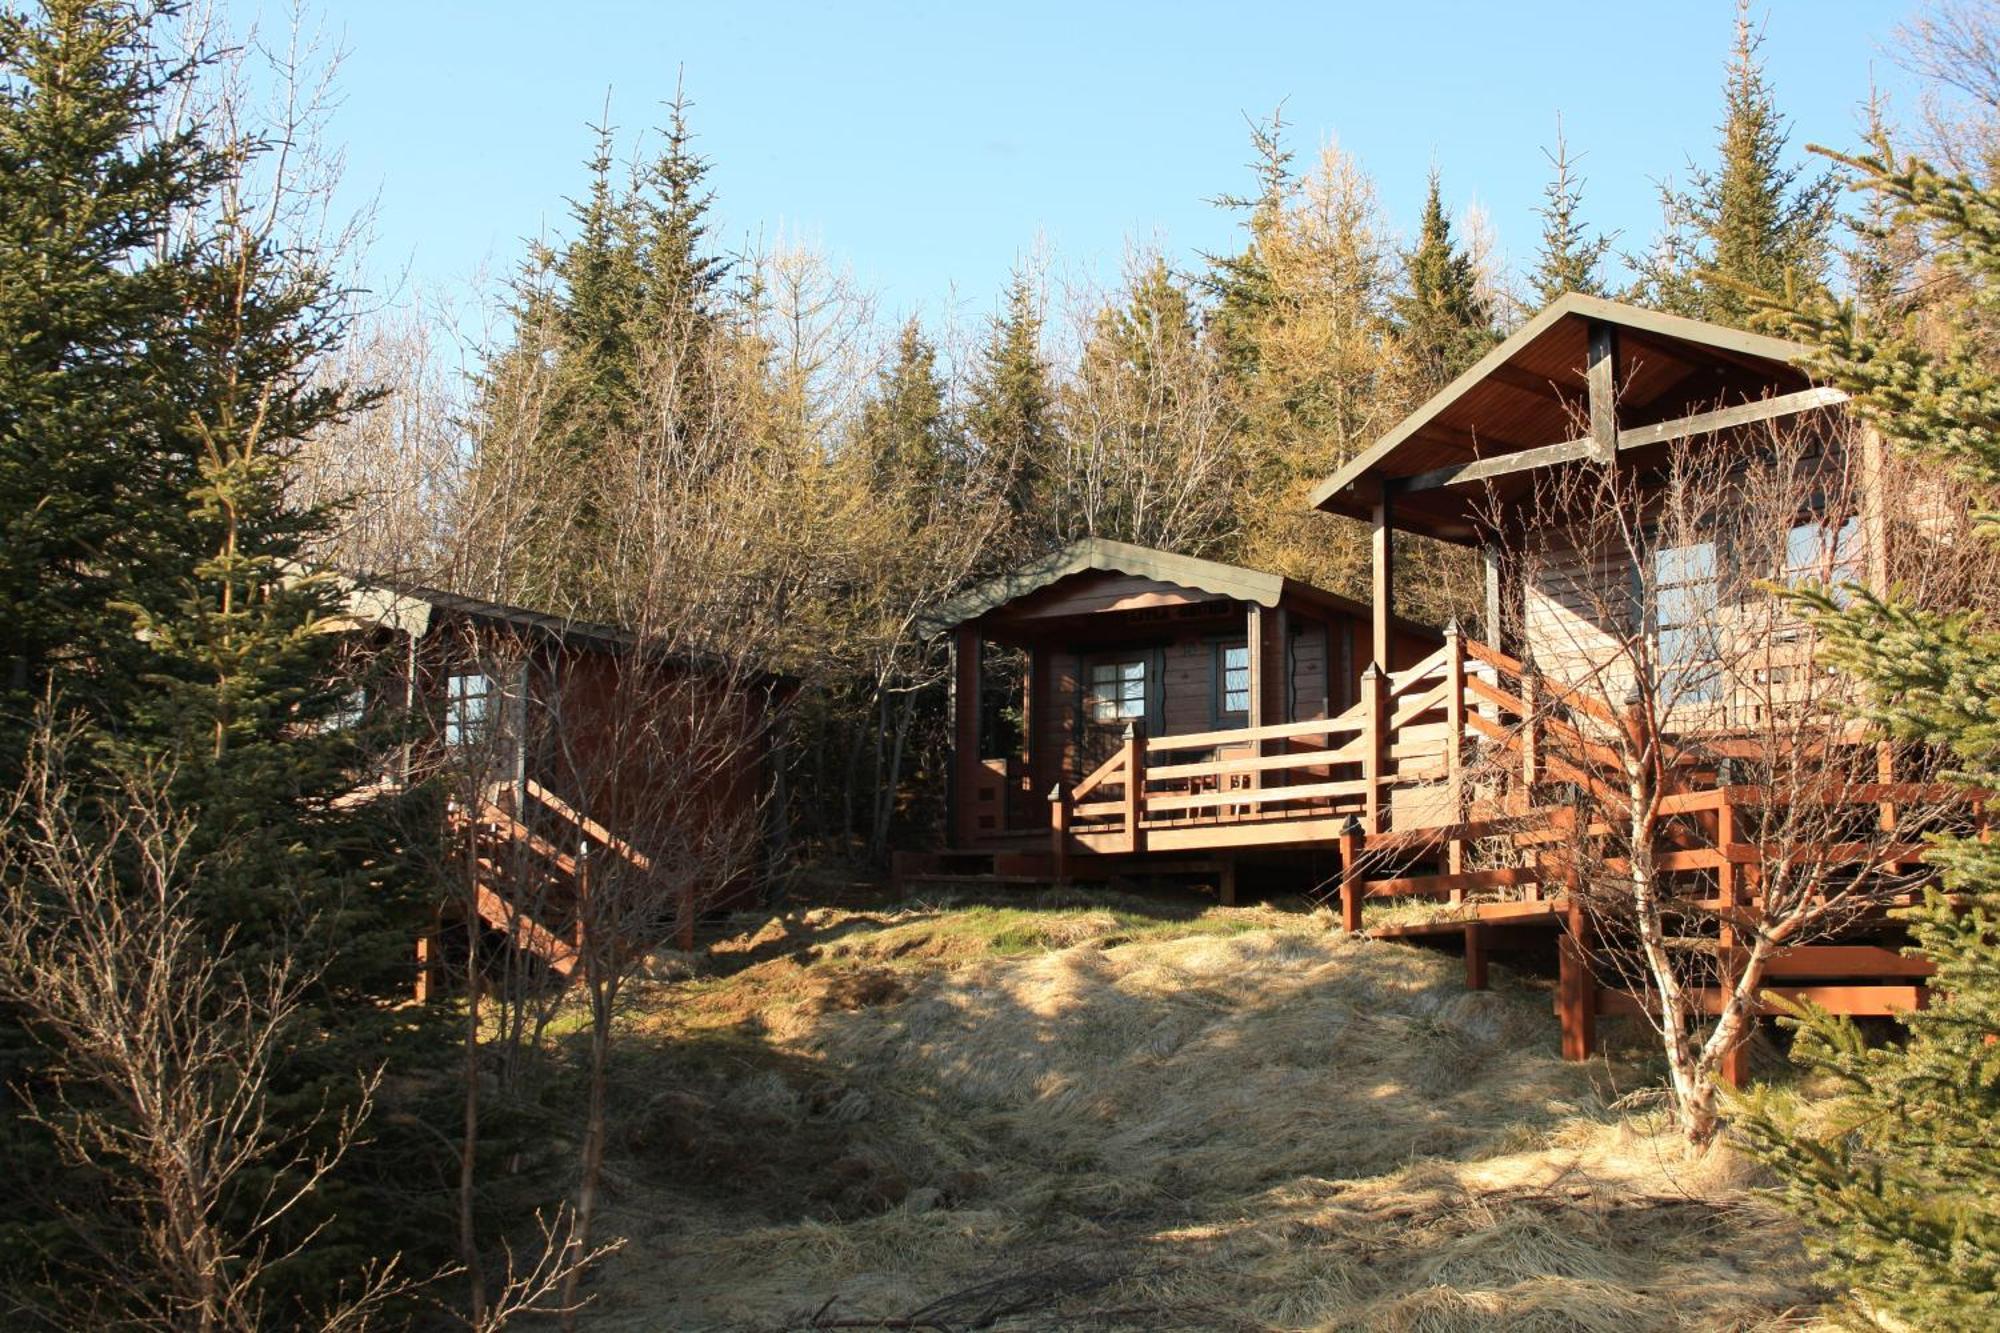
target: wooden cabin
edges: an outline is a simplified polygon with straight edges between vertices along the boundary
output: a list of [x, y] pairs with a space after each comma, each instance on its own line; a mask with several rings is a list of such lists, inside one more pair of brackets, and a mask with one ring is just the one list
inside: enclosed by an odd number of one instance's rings
[[[413, 585], [352, 584], [343, 629], [364, 661], [355, 713], [386, 708], [417, 715], [416, 738], [396, 752], [381, 780], [391, 786], [427, 782], [443, 787], [453, 824], [453, 854], [471, 874], [481, 926], [533, 954], [562, 976], [576, 967], [587, 876], [619, 875], [654, 930], [688, 947], [700, 912], [755, 901], [763, 886], [779, 831], [764, 818], [774, 776], [774, 719], [790, 686], [784, 679], [739, 669], [724, 659], [655, 652], [618, 626], [575, 621]], [[431, 935], [419, 942], [420, 997], [434, 988], [440, 954], [475, 924], [449, 906]]]
[[[1340, 784], [1323, 746], [1302, 743], [1358, 699], [1375, 632], [1368, 606], [1310, 585], [1251, 569], [1100, 539], [1079, 542], [959, 595], [939, 611], [929, 627], [952, 641], [954, 753], [947, 852], [925, 859], [903, 857], [901, 874], [977, 868], [1032, 877], [1071, 872], [1089, 877], [1183, 869], [1213, 873], [1231, 896], [1240, 854], [1275, 847], [1311, 852], [1315, 825], [1331, 812]], [[1399, 620], [1387, 624], [1389, 659], [1406, 666], [1432, 653], [1442, 641], [1436, 630]], [[1277, 780], [1291, 783], [1287, 798], [1258, 805], [1249, 794]], [[1136, 821], [1114, 792], [1144, 793], [1145, 815]], [[1137, 766], [1147, 775], [1135, 783], [1122, 777]]]
[[[1922, 874], [1914, 809], [1957, 799], [1949, 789], [1898, 781], [1895, 750], [1838, 715], [1799, 725], [1785, 713], [1804, 707], [1800, 623], [1746, 620], [1718, 590], [1737, 551], [1718, 528], [1732, 520], [1726, 503], [1708, 520], [1666, 513], [1689, 476], [1727, 477], [1786, 438], [1810, 438], [1818, 464], [1852, 484], [1837, 504], [1810, 492], [1765, 522], [1774, 556], [1749, 573], [1784, 583], [1802, 558], [1819, 584], [1882, 583], [1890, 523], [1879, 442], [1846, 415], [1841, 391], [1813, 383], [1797, 363], [1805, 349], [1782, 340], [1574, 294], [1559, 299], [1316, 490], [1318, 508], [1367, 522], [1373, 531], [1374, 658], [1391, 660], [1401, 649], [1383, 630], [1398, 602], [1394, 533], [1410, 532], [1477, 551], [1484, 576], [1483, 642], [1453, 634], [1435, 669], [1414, 684], [1392, 669], [1381, 676], [1362, 732], [1370, 785], [1343, 848], [1343, 920], [1357, 930], [1369, 897], [1428, 897], [1455, 905], [1444, 920], [1395, 933], [1461, 937], [1476, 985], [1488, 946], [1556, 944], [1565, 1053], [1578, 1058], [1593, 1050], [1598, 1013], [1635, 1013], [1644, 999], [1606, 980], [1580, 907], [1564, 893], [1574, 874], [1550, 835], [1592, 783], [1620, 784], [1602, 739], [1644, 724], [1664, 789], [1651, 856], [1697, 890], [1727, 983], [1738, 907], [1755, 902], [1787, 800], [1842, 803], [1820, 826], [1866, 830], [1850, 844], [1835, 835], [1798, 851], [1841, 875]], [[1921, 1005], [1925, 964], [1897, 954], [1898, 929], [1878, 913], [1852, 921], [1843, 936], [1780, 953], [1766, 975], [1772, 992], [1852, 1014], [1887, 1014]], [[1581, 468], [1630, 488], [1640, 533], [1631, 543], [1605, 542], [1586, 487], [1552, 505]], [[1419, 721], [1415, 692], [1444, 709], [1443, 764], [1404, 740], [1404, 719]], [[1411, 787], [1447, 785], [1446, 819], [1407, 800]], [[1673, 698], [1641, 718], [1640, 681], [1678, 686]], [[1759, 756], [1777, 738], [1795, 744], [1792, 756]], [[1742, 1077], [1741, 1046], [1724, 1073]]]

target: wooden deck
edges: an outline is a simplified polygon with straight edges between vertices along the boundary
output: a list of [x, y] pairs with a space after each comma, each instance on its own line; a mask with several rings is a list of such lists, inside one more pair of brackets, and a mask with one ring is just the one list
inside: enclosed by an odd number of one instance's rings
[[[1134, 732], [1105, 764], [1050, 802], [1050, 852], [1058, 877], [1084, 873], [1091, 858], [1295, 847], [1338, 848], [1340, 859], [1339, 905], [1344, 929], [1360, 932], [1368, 899], [1437, 899], [1439, 920], [1387, 927], [1377, 935], [1462, 944], [1470, 985], [1484, 985], [1487, 954], [1496, 941], [1533, 935], [1559, 955], [1558, 1004], [1566, 1053], [1578, 1059], [1594, 1051], [1597, 1016], [1640, 1013], [1642, 1000], [1596, 980], [1604, 975], [1578, 905], [1567, 896], [1564, 849], [1577, 839], [1578, 792], [1600, 796], [1599, 809], [1617, 805], [1620, 756], [1605, 730], [1628, 724], [1596, 700], [1557, 689], [1518, 660], [1451, 630], [1442, 649], [1406, 671], [1367, 674], [1360, 703], [1335, 718], [1267, 727], [1148, 738]], [[1722, 781], [1715, 759], [1735, 742], [1704, 734], [1698, 761], [1662, 742], [1676, 785], [1660, 802], [1656, 865], [1666, 873], [1699, 872], [1705, 895], [1686, 904], [1718, 924], [1725, 950], [1732, 919], [1754, 906], [1757, 874], [1785, 852], [1752, 839], [1774, 797], [1768, 787]], [[1812, 944], [1779, 955], [1766, 1000], [1809, 999], [1837, 1012], [1879, 1016], [1922, 1006], [1927, 967], [1875, 942]], [[1935, 784], [1853, 781], [1842, 777], [1784, 798], [1851, 807], [1890, 835], [1812, 844], [1810, 856], [1860, 874], [1907, 871], [1921, 864], [1920, 832], [1894, 833], [1897, 807], [1964, 805], [1969, 827], [1985, 828], [1981, 795]], [[1876, 744], [1858, 729], [1835, 723], [1823, 734], [1827, 772], [1841, 771], [1836, 750]], [[1187, 757], [1228, 745], [1233, 757]]]

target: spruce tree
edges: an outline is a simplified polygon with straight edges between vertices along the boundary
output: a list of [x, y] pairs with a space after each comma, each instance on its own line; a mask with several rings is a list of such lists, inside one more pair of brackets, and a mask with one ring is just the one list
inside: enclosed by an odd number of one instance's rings
[[1396, 336], [1419, 398], [1427, 397], [1472, 364], [1497, 341], [1493, 312], [1481, 297], [1472, 257], [1456, 245], [1442, 203], [1440, 174], [1432, 170], [1417, 241], [1405, 256], [1406, 288], [1393, 301]]
[[1284, 222], [1285, 207], [1293, 191], [1292, 154], [1284, 144], [1282, 107], [1265, 120], [1251, 124], [1255, 192], [1248, 196], [1224, 194], [1212, 202], [1243, 214], [1247, 239], [1242, 250], [1233, 255], [1205, 255], [1208, 267], [1202, 283], [1213, 302], [1207, 325], [1227, 374], [1239, 383], [1254, 379], [1259, 362], [1259, 329], [1269, 318], [1278, 293], [1269, 252]]
[[1028, 273], [1018, 270], [1011, 281], [1002, 311], [992, 320], [972, 383], [966, 421], [971, 443], [996, 462], [1007, 504], [1021, 530], [1034, 535], [1042, 528], [1035, 511], [1056, 442], [1055, 401], [1049, 366], [1040, 348], [1043, 323], [1038, 289]]
[[[1929, 1008], [1901, 1017], [1908, 1036], [1902, 1045], [1871, 1046], [1852, 1022], [1809, 1009], [1799, 1024], [1793, 1059], [1838, 1083], [1842, 1093], [1820, 1124], [1799, 1124], [1766, 1096], [1754, 1100], [1741, 1124], [1751, 1144], [1782, 1180], [1788, 1201], [1812, 1226], [1808, 1237], [1830, 1280], [1877, 1322], [1948, 1332], [2000, 1326], [2000, 999], [2000, 845], [1972, 838], [1942, 838], [1926, 854], [1942, 868], [1942, 886], [1907, 916], [1916, 951], [1936, 964]], [[1899, 223], [1935, 229], [1941, 262], [1964, 282], [1965, 305], [1936, 313], [1928, 328], [1846, 302], [1784, 303], [1772, 293], [1743, 295], [1815, 348], [1810, 364], [1817, 377], [1849, 391], [1856, 411], [1894, 447], [1937, 468], [1975, 497], [2000, 492], [2000, 379], [1977, 331], [2000, 307], [2000, 192], [1895, 155], [1882, 140], [1870, 156], [1843, 160], [1900, 209]], [[1857, 590], [1847, 605], [1816, 598], [1816, 622], [1840, 664], [1868, 681], [1876, 721], [1898, 740], [1949, 749], [1966, 784], [1989, 791], [2000, 786], [2000, 640], [1990, 603], [1953, 612], [1922, 610]], [[1984, 540], [2000, 540], [1995, 514], [1978, 514]]]
[[1727, 71], [1718, 160], [1713, 169], [1690, 165], [1689, 189], [1662, 188], [1664, 227], [1654, 252], [1641, 262], [1635, 297], [1670, 312], [1745, 327], [1754, 310], [1745, 290], [1784, 291], [1789, 283], [1808, 291], [1825, 282], [1839, 186], [1830, 173], [1809, 174], [1805, 165], [1785, 163], [1790, 134], [1779, 113], [1759, 55], [1764, 35], [1751, 19], [1747, 0], [1739, 0], [1734, 44]]
[[1546, 201], [1537, 211], [1543, 222], [1536, 267], [1528, 279], [1538, 306], [1545, 306], [1571, 291], [1598, 296], [1606, 294], [1598, 269], [1615, 237], [1589, 234], [1580, 217], [1583, 181], [1575, 172], [1575, 159], [1570, 155], [1559, 121], [1554, 150], [1545, 151], [1554, 173], [1544, 192]]
[[880, 374], [875, 394], [864, 406], [855, 430], [874, 494], [900, 506], [912, 523], [923, 520], [954, 464], [956, 451], [944, 383], [937, 367], [937, 352], [914, 317], [899, 332], [894, 360]]
[[[83, 780], [101, 801], [117, 800], [121, 774], [165, 775], [172, 805], [189, 821], [186, 889], [210, 948], [250, 985], [281, 955], [318, 978], [306, 1008], [287, 1032], [265, 1123], [245, 1134], [325, 1133], [378, 1067], [398, 1078], [433, 1064], [449, 1039], [434, 1017], [393, 1008], [409, 986], [408, 949], [436, 897], [400, 858], [434, 822], [409, 822], [401, 799], [349, 800], [363, 776], [361, 737], [341, 726], [355, 681], [340, 665], [341, 636], [327, 631], [340, 594], [303, 570], [333, 516], [288, 500], [291, 465], [304, 439], [369, 402], [369, 394], [323, 378], [322, 362], [346, 332], [343, 294], [311, 245], [251, 223], [261, 215], [248, 191], [269, 148], [200, 120], [160, 137], [162, 111], [189, 97], [209, 57], [184, 58], [169, 44], [172, 9], [95, 0], [51, 0], [39, 11], [0, 15], [0, 301], [11, 354], [0, 361], [0, 524], [37, 563], [6, 566], [14, 678], [3, 760], [10, 776], [25, 766], [23, 704], [44, 699], [84, 731]], [[374, 1258], [423, 1266], [442, 1253], [449, 1206], [412, 1171], [437, 1152], [392, 1117], [272, 1235], [273, 1253], [306, 1247], [268, 1275], [272, 1317], [285, 1321]], [[8, 1116], [6, 1156], [24, 1184], [0, 1202], [0, 1270], [87, 1288], [98, 1254], [129, 1244], [144, 1208], [104, 1188], [117, 1163], [58, 1167], [35, 1129]], [[44, 1065], [16, 1039], [6, 1084], [34, 1086]], [[251, 1211], [269, 1181], [246, 1177], [231, 1207]], [[139, 1308], [154, 1292], [109, 1292], [99, 1309]]]
[[151, 137], [144, 131], [173, 74], [148, 48], [145, 24], [127, 6], [110, 3], [52, 3], [40, 18], [10, 8], [0, 14], [0, 344], [0, 545], [0, 785], [16, 784], [32, 712], [50, 693], [106, 722], [136, 695], [138, 644], [107, 606], [140, 598], [179, 539], [183, 520], [176, 501], [193, 475], [194, 462], [154, 384], [170, 372], [181, 275], [173, 265], [146, 262], [166, 242], [172, 218], [204, 198], [228, 170], [214, 148], [190, 132]]

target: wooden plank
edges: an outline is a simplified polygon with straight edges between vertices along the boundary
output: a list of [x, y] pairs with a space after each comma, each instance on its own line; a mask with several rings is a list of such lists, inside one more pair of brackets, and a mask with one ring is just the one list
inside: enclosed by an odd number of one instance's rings
[[1148, 738], [1147, 745], [1149, 753], [1206, 748], [1218, 745], [1250, 744], [1262, 740], [1273, 740], [1361, 731], [1364, 724], [1358, 709], [1350, 709], [1337, 718], [1307, 720], [1268, 726], [1252, 732], [1244, 727], [1206, 732], [1177, 734]]
[[1539, 870], [1528, 865], [1487, 869], [1450, 874], [1402, 877], [1371, 882], [1368, 889], [1370, 896], [1445, 896], [1455, 890], [1469, 892], [1502, 887], [1515, 887], [1542, 882]]
[[[1807, 1000], [1834, 1013], [1852, 1016], [1890, 1016], [1922, 1009], [1926, 1004], [1925, 988], [1918, 985], [1808, 985], [1764, 987], [1756, 1012], [1763, 1017], [1784, 1012], [1771, 998], [1792, 1002]], [[1597, 988], [1597, 1002], [1602, 1013], [1639, 1017], [1647, 1012], [1647, 1004], [1628, 992], [1609, 988]], [[1707, 1015], [1718, 1014], [1727, 997], [1720, 988], [1710, 987], [1687, 991], [1695, 1011]]]
[[1868, 945], [1811, 945], [1774, 955], [1767, 961], [1765, 975], [1774, 978], [1860, 978], [1867, 977], [1924, 978], [1934, 975], [1935, 965], [1927, 959], [1904, 955], [1892, 949]]
[[1486, 681], [1477, 675], [1467, 677], [1466, 684], [1472, 693], [1502, 708], [1520, 715], [1526, 715], [1529, 710], [1528, 704], [1522, 699]]
[[1829, 386], [1821, 386], [1713, 411], [1694, 414], [1650, 425], [1618, 430], [1617, 438], [1619, 451], [1701, 436], [1847, 402], [1845, 391]]
[[1258, 807], [1302, 800], [1320, 800], [1363, 793], [1367, 785], [1365, 780], [1342, 781], [1183, 795], [1150, 796], [1145, 803], [1146, 811], [1151, 814], [1232, 806]]
[[1465, 643], [1466, 650], [1471, 656], [1503, 673], [1518, 676], [1523, 672], [1523, 665], [1519, 660], [1480, 640], [1468, 638]]
[[1427, 492], [1449, 486], [1479, 482], [1592, 457], [1596, 451], [1594, 441], [1586, 438], [1567, 441], [1446, 466], [1409, 477], [1401, 489], [1407, 492]]
[[1351, 935], [1360, 933], [1363, 925], [1363, 911], [1366, 888], [1362, 880], [1362, 841], [1358, 830], [1346, 826], [1339, 837], [1339, 849], [1342, 869], [1340, 886], [1342, 927], [1345, 932]]
[[1438, 674], [1446, 667], [1445, 649], [1441, 647], [1413, 666], [1389, 673], [1390, 695], [1392, 699], [1399, 697], [1427, 677]]
[[1215, 777], [1254, 772], [1267, 772], [1297, 768], [1332, 765], [1352, 761], [1349, 751], [1345, 748], [1304, 751], [1184, 764], [1148, 766], [1149, 781], [1158, 781]]

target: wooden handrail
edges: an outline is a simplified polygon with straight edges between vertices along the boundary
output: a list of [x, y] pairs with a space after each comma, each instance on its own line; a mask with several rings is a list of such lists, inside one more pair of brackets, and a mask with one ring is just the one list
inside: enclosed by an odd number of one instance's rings
[[601, 849], [613, 852], [642, 873], [650, 873], [652, 869], [651, 859], [594, 820], [577, 811], [567, 803], [532, 779], [527, 779], [524, 784], [527, 794], [574, 826]]
[[1099, 767], [1073, 787], [1067, 795], [1069, 801], [1073, 803], [1083, 796], [1112, 780], [1114, 775], [1123, 771], [1125, 764], [1125, 757], [1122, 748], [1104, 761]]
[[1389, 698], [1394, 699], [1423, 679], [1442, 670], [1446, 664], [1446, 650], [1442, 647], [1415, 665], [1389, 674]]
[[1148, 753], [1157, 753], [1235, 744], [1253, 744], [1257, 742], [1361, 730], [1364, 726], [1358, 705], [1335, 717], [1277, 724], [1256, 728], [1238, 728], [1196, 733], [1180, 733], [1150, 738], [1145, 742]]

